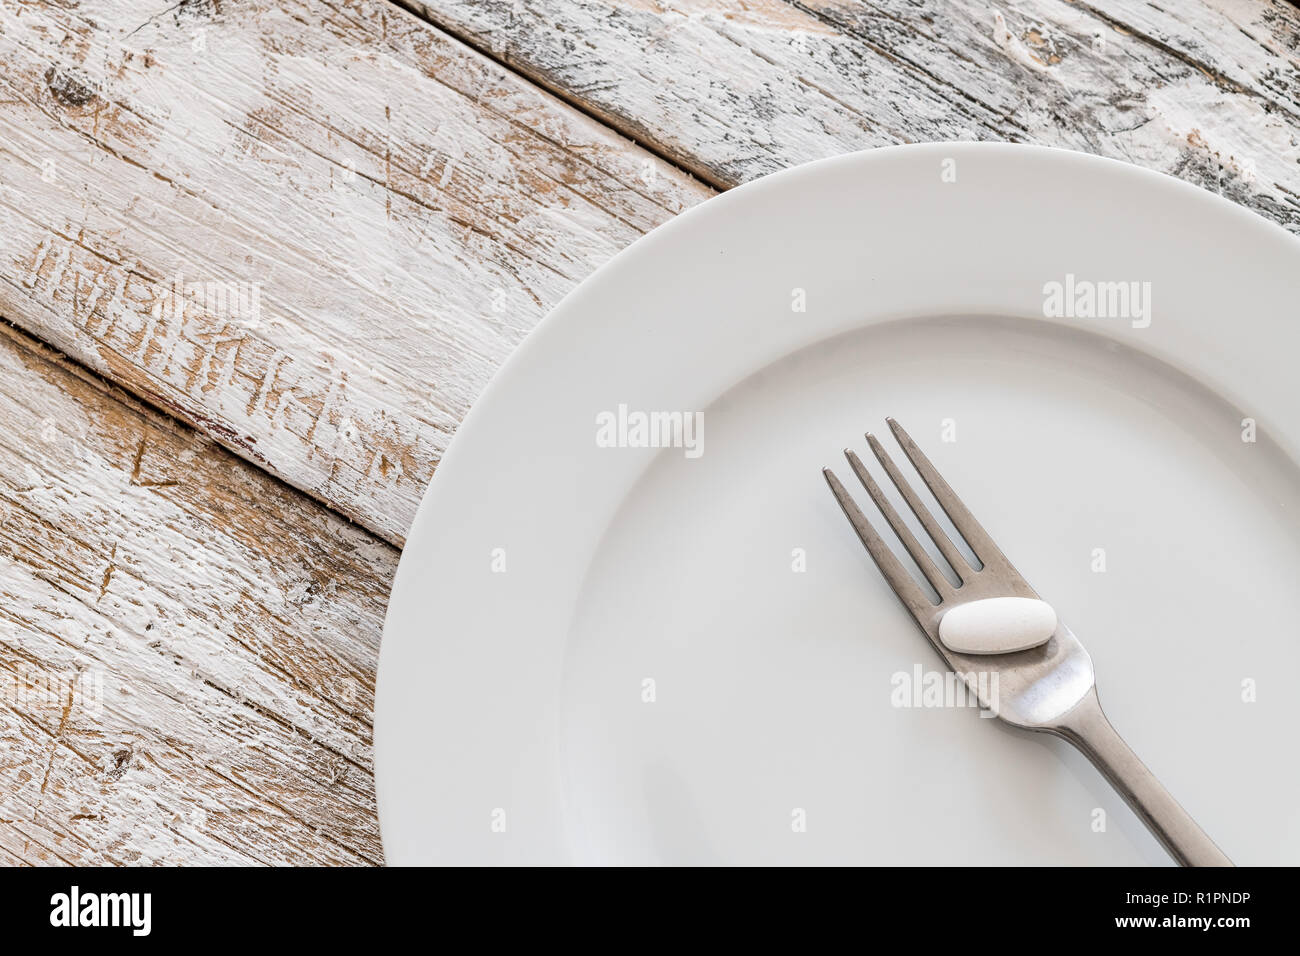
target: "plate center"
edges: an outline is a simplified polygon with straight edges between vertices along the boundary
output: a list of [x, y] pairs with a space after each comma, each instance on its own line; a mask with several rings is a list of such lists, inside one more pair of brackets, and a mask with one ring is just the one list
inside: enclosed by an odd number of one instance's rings
[[1300, 667], [1295, 569], [1300, 563], [1300, 474], [1264, 434], [1243, 442], [1244, 409], [1235, 409], [1185, 375], [1120, 344], [1059, 326], [993, 317], [947, 317], [880, 325], [821, 343], [754, 374], [703, 410], [702, 454], [665, 449], [632, 490], [602, 540], [577, 601], [566, 650], [560, 738], [570, 833], [580, 862], [664, 863], [1161, 864], [1169, 859], [1098, 774], [1066, 744], [1008, 728], [951, 699], [928, 707], [910, 689], [942, 664], [890, 593], [823, 485], [823, 464], [852, 479], [839, 449], [850, 445], [873, 466], [862, 432], [873, 429], [902, 462], [883, 422], [891, 414], [906, 427], [1011, 559], [1093, 654], [1102, 702], [1118, 731], [1238, 864], [1274, 864], [1300, 857], [1300, 830], [1280, 828], [1271, 846], [1253, 840], [1240, 808], [1286, 820], [1300, 795], [1300, 765], [1275, 759], [1266, 726], [1295, 726], [1300, 704], [1278, 677]]

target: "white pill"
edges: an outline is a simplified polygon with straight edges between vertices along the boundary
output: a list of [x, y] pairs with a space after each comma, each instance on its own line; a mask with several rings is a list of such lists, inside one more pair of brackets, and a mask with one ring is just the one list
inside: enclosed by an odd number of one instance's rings
[[1057, 617], [1053, 608], [1041, 600], [1018, 597], [999, 597], [972, 601], [956, 606], [944, 614], [939, 625], [940, 640], [949, 650], [971, 654], [1004, 654], [1036, 647], [1048, 641], [1057, 628]]

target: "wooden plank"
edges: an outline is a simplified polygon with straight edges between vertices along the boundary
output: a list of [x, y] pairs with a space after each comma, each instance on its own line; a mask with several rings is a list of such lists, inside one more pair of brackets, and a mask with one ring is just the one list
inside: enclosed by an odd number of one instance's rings
[[992, 6], [970, 0], [750, 0], [737, 5], [711, 0], [402, 0], [432, 22], [511, 66], [721, 189], [797, 163], [861, 148], [917, 141], [972, 139], [1035, 143], [1092, 152], [1171, 173], [1218, 192], [1300, 233], [1300, 65], [1300, 12], [1280, 0], [1189, 0], [1163, 8], [1140, 0], [1021, 0]]
[[0, 315], [391, 541], [400, 543], [427, 479], [471, 401], [522, 336], [579, 280], [642, 233], [710, 194], [708, 189], [409, 14], [383, 3], [306, 0], [85, 0], [76, 4], [7, 4], [0, 8], [0, 280]]
[[0, 561], [0, 854], [33, 863], [115, 864], [274, 863], [365, 864], [381, 860], [370, 759], [374, 675], [382, 618], [398, 554], [391, 546], [99, 379], [65, 363], [9, 325], [0, 326]]

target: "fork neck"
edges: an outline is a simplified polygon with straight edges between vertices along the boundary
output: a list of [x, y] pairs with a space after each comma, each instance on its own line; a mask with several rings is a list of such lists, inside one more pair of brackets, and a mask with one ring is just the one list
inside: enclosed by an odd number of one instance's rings
[[1231, 862], [1161, 784], [1112, 726], [1102, 709], [1094, 688], [1049, 731], [1066, 739], [1079, 749], [1108, 780], [1176, 861], [1183, 866], [1233, 866]]

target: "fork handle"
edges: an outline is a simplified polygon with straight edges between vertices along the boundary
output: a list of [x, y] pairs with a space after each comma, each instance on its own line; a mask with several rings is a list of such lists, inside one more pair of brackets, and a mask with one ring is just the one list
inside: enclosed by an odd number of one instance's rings
[[1083, 753], [1107, 779], [1180, 866], [1234, 866], [1231, 862], [1161, 784], [1120, 736], [1108, 720], [1094, 689], [1051, 730], [1067, 740]]

